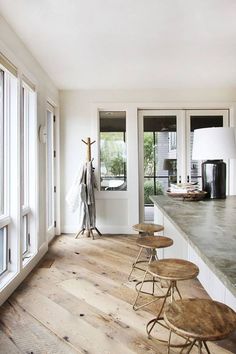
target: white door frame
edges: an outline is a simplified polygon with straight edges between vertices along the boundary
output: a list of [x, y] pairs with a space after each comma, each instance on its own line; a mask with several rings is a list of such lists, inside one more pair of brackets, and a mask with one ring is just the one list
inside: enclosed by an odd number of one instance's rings
[[[225, 127], [229, 126], [229, 110], [227, 109], [187, 109], [189, 110], [185, 110], [185, 122], [186, 130], [185, 128], [186, 142], [186, 175], [190, 176], [190, 180], [191, 178], [191, 172], [190, 163], [191, 159], [190, 154], [190, 132], [191, 134], [190, 128], [191, 116], [214, 116], [218, 115], [223, 117], [223, 126]], [[229, 171], [229, 163], [227, 163], [227, 182], [226, 189], [228, 195], [229, 187], [230, 174]], [[229, 161], [224, 161], [227, 162]]]

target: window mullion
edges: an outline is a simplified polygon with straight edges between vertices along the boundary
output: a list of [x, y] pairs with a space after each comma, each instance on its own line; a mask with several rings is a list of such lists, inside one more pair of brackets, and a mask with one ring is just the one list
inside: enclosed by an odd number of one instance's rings
[[5, 227], [11, 223], [11, 218], [8, 216], [1, 216], [0, 219], [0, 229]]

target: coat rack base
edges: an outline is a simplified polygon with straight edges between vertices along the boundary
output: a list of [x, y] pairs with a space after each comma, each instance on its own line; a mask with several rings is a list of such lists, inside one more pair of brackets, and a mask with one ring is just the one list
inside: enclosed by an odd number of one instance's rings
[[76, 235], [75, 237], [76, 239], [80, 237], [81, 236], [85, 235], [87, 237], [92, 237], [93, 241], [94, 239], [94, 235], [93, 230], [95, 230], [98, 235], [101, 236], [102, 236], [101, 232], [95, 227], [94, 228], [86, 229], [84, 228], [79, 231]]

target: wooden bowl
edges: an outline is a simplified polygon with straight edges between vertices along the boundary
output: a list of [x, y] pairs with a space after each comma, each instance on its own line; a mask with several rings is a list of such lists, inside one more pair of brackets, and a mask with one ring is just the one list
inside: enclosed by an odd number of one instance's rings
[[182, 200], [191, 201], [198, 201], [202, 200], [206, 197], [207, 193], [208, 192], [203, 191], [199, 191], [195, 190], [197, 191], [190, 191], [186, 193], [175, 193], [167, 191], [167, 195], [174, 198], [178, 198]]

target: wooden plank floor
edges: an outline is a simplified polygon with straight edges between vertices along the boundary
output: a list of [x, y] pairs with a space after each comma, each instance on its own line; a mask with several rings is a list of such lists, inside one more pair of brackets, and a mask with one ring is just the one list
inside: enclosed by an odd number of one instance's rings
[[[160, 301], [143, 310], [133, 311], [131, 305], [135, 296], [134, 283], [128, 283], [126, 279], [137, 250], [135, 245], [136, 235], [107, 235], [93, 241], [87, 238], [77, 239], [68, 235], [57, 237], [51, 245], [48, 253], [35, 269], [0, 309], [0, 353], [8, 354], [15, 353], [42, 354], [50, 353], [119, 354], [143, 353], [154, 354], [166, 354], [166, 347], [155, 340], [147, 338], [145, 330], [146, 323], [154, 317], [160, 305]], [[185, 297], [208, 297], [199, 282], [195, 280], [180, 283], [180, 290]], [[212, 354], [236, 353], [236, 334], [218, 344], [210, 343]], [[159, 326], [159, 336], [166, 336], [166, 331]], [[180, 349], [172, 349], [170, 353], [178, 353]]]

